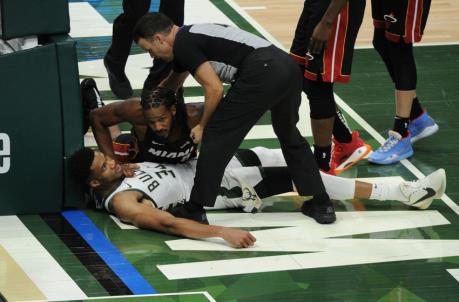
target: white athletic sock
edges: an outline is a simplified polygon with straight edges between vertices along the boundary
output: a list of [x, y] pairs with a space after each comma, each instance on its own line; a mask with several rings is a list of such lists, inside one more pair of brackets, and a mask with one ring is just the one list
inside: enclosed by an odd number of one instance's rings
[[321, 172], [320, 173], [321, 177], [325, 187], [326, 191], [331, 199], [340, 200], [344, 200], [353, 199], [355, 194], [355, 180], [351, 179], [334, 176]]
[[373, 184], [372, 188], [372, 192], [370, 196], [370, 199], [379, 200], [383, 201], [388, 200], [407, 201], [408, 200], [406, 196], [404, 196], [400, 189], [400, 184], [388, 183], [376, 183], [378, 184]]

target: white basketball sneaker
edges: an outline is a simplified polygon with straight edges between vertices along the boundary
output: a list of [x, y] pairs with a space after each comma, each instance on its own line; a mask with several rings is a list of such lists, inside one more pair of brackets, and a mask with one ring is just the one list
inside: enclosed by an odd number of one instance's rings
[[418, 208], [423, 209], [427, 209], [430, 205], [434, 199], [438, 199], [444, 194], [446, 187], [446, 175], [444, 169], [438, 169], [432, 173], [422, 179], [414, 181], [405, 181], [400, 184], [400, 190], [408, 199], [409, 200], [403, 203]]

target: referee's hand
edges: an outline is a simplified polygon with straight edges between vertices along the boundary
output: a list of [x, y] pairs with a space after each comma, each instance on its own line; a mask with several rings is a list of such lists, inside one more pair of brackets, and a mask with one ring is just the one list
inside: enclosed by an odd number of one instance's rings
[[197, 144], [201, 142], [202, 137], [203, 129], [200, 124], [197, 124], [190, 132], [190, 136], [193, 141], [193, 142]]

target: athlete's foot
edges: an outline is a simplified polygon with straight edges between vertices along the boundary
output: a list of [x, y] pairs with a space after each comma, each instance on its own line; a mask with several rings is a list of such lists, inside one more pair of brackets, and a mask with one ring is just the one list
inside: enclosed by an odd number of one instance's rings
[[397, 132], [390, 130], [389, 133], [389, 138], [385, 141], [383, 145], [376, 150], [372, 152], [368, 158], [368, 161], [371, 163], [385, 165], [396, 163], [413, 155], [413, 151], [411, 143], [411, 137], [409, 134], [405, 137], [403, 137]]
[[193, 209], [193, 211], [190, 211], [186, 206], [186, 204], [180, 204], [168, 210], [168, 212], [172, 214], [173, 216], [193, 220], [200, 223], [205, 224], [209, 224], [206, 214], [205, 210], [202, 208], [197, 209]]
[[425, 110], [420, 116], [415, 119], [411, 121], [408, 127], [408, 131], [410, 132], [411, 138], [411, 142], [413, 143], [421, 139], [425, 138], [434, 134], [439, 130], [439, 126], [435, 122], [428, 114]]
[[367, 156], [371, 151], [371, 146], [367, 145], [360, 137], [358, 131], [352, 131], [352, 138], [351, 142], [347, 143], [341, 143], [334, 139], [333, 138], [332, 161], [336, 167], [335, 171], [337, 175], [348, 169], [354, 165], [359, 161]]
[[133, 91], [129, 80], [123, 70], [117, 70], [120, 69], [116, 65], [110, 58], [107, 52], [104, 58], [103, 62], [105, 67], [107, 71], [109, 81], [109, 85], [112, 91], [115, 95], [121, 99], [126, 99], [133, 96]]
[[427, 209], [430, 205], [434, 199], [438, 199], [444, 194], [446, 187], [446, 177], [444, 169], [438, 169], [424, 178], [416, 181], [407, 182], [407, 181], [400, 184], [400, 190], [408, 199], [409, 200], [403, 203], [408, 204], [407, 205], [422, 209]]
[[339, 173], [336, 172], [336, 165], [335, 163], [331, 161], [328, 168], [320, 168], [320, 171], [327, 174], [334, 176], [335, 176]]
[[317, 222], [321, 224], [328, 224], [332, 223], [336, 221], [336, 217], [333, 205], [329, 199], [330, 198], [324, 199], [315, 197], [312, 199], [304, 202], [302, 206], [301, 210], [303, 214], [312, 218]]

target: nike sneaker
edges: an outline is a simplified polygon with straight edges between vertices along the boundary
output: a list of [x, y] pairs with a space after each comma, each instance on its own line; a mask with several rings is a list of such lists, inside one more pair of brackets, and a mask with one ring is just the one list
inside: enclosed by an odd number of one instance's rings
[[408, 199], [409, 200], [403, 203], [421, 209], [427, 209], [430, 205], [434, 199], [440, 198], [444, 193], [446, 189], [446, 175], [444, 169], [438, 169], [432, 173], [422, 179], [415, 181], [406, 181], [400, 184], [400, 190]]
[[369, 162], [376, 164], [386, 165], [396, 163], [413, 155], [413, 151], [411, 143], [411, 138], [410, 134], [403, 138], [402, 139], [401, 135], [397, 132], [390, 130], [389, 133], [389, 137], [384, 143], [384, 144], [375, 151], [372, 152], [368, 158]]
[[411, 142], [413, 143], [419, 140], [432, 135], [436, 133], [439, 129], [439, 127], [432, 118], [428, 115], [425, 110], [420, 116], [410, 122], [408, 126], [408, 130], [411, 136]]
[[335, 166], [335, 174], [337, 175], [348, 169], [354, 165], [359, 161], [367, 156], [371, 152], [372, 148], [363, 141], [360, 137], [358, 131], [352, 131], [352, 138], [351, 142], [347, 143], [341, 143], [334, 139], [333, 140], [332, 158], [332, 162]]

